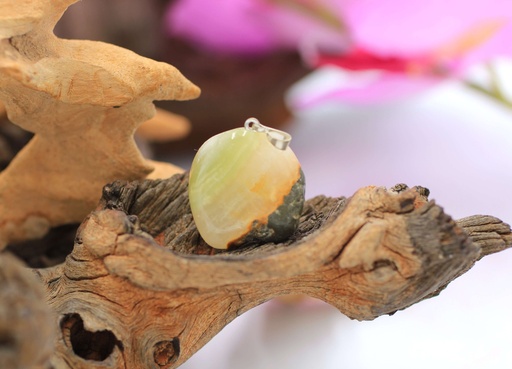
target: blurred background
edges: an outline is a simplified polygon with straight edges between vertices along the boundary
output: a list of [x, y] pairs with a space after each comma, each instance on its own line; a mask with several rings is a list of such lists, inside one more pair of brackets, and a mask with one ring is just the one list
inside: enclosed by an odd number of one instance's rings
[[[293, 136], [292, 147], [301, 162], [307, 179], [307, 195], [351, 196], [358, 188], [369, 185], [390, 186], [400, 182], [428, 187], [432, 198], [456, 219], [475, 214], [490, 214], [512, 223], [512, 61], [512, 2], [505, 0], [465, 1], [373, 0], [86, 0], [73, 4], [57, 26], [56, 33], [62, 37], [99, 40], [123, 46], [145, 56], [171, 63], [202, 89], [202, 96], [194, 102], [157, 102], [157, 106], [185, 117], [179, 124], [190, 124], [190, 133], [182, 140], [167, 142], [165, 137], [137, 138], [147, 154], [189, 168], [196, 148], [213, 134], [242, 125], [247, 117], [256, 116], [263, 124], [287, 130]], [[331, 307], [312, 299], [293, 304], [273, 300], [239, 317], [182, 367], [187, 369], [204, 368], [214, 369], [391, 368], [512, 368], [512, 254], [511, 250], [485, 258], [436, 297], [403, 311], [368, 322], [353, 322]]]

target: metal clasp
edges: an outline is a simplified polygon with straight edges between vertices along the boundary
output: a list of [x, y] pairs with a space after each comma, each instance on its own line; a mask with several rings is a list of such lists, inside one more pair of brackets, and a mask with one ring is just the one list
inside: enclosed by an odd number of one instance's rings
[[266, 133], [267, 138], [271, 144], [275, 147], [280, 150], [286, 150], [291, 140], [291, 135], [283, 131], [268, 127], [261, 124], [258, 119], [253, 117], [246, 120], [244, 125], [245, 129], [261, 133]]

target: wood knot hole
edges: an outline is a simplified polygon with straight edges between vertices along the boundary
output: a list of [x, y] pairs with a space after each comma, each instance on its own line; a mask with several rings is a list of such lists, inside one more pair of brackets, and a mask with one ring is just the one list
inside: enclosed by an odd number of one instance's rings
[[68, 314], [61, 320], [61, 329], [66, 346], [71, 347], [76, 355], [86, 360], [99, 361], [103, 361], [109, 357], [112, 353], [116, 344], [122, 349], [122, 345], [111, 331], [105, 330], [93, 332], [87, 331], [84, 327], [84, 322], [79, 314]]
[[154, 345], [154, 362], [162, 368], [167, 368], [171, 364], [175, 362], [179, 356], [180, 349], [179, 342], [179, 338], [176, 337], [171, 340], [167, 341], [161, 341]]

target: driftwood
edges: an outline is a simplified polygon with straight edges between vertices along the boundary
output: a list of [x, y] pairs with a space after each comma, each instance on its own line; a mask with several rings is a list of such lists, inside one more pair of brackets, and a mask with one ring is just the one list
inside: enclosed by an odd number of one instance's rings
[[502, 250], [512, 245], [510, 226], [493, 217], [477, 216], [455, 222], [435, 203], [426, 199], [426, 190], [420, 187], [409, 189], [402, 185], [389, 190], [378, 187], [362, 188], [351, 199], [316, 197], [307, 202], [298, 230], [289, 241], [281, 244], [251, 245], [232, 251], [213, 250], [204, 244], [195, 227], [188, 205], [186, 174], [180, 174], [166, 180], [150, 180], [129, 183], [116, 182], [105, 187], [100, 205], [83, 223], [76, 237], [74, 250], [63, 265], [38, 271], [46, 286], [50, 305], [57, 314], [57, 324], [61, 329], [52, 363], [55, 368], [174, 368], [181, 364], [207, 342], [228, 323], [247, 310], [277, 296], [301, 293], [324, 300], [351, 318], [368, 321], [384, 314], [390, 314], [439, 293], [449, 282], [467, 270], [482, 256]]
[[150, 162], [142, 157], [135, 144], [133, 134], [138, 125], [152, 117], [156, 111], [152, 100], [172, 99], [181, 100], [191, 99], [199, 96], [199, 89], [189, 81], [174, 67], [139, 56], [130, 51], [111, 45], [98, 42], [58, 39], [52, 31], [57, 21], [68, 6], [78, 0], [32, 1], [0, 1], [0, 97], [12, 122], [36, 135], [0, 175], [0, 249], [8, 243], [43, 236], [50, 227], [81, 221], [93, 209], [99, 198], [103, 185], [116, 179], [165, 178], [181, 170], [171, 164]]
[[44, 302], [45, 298], [44, 291], [36, 276], [12, 255], [3, 252], [0, 256], [0, 368], [4, 369], [21, 368], [45, 368], [53, 352], [53, 344], [58, 328], [53, 323], [54, 317], [51, 311]]

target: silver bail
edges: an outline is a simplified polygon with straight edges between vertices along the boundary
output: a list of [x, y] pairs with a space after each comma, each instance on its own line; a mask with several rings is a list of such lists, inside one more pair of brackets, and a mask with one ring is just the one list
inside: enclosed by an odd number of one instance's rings
[[291, 141], [291, 135], [283, 131], [268, 127], [261, 124], [258, 119], [253, 117], [246, 120], [244, 125], [245, 129], [255, 131], [255, 132], [266, 133], [267, 138], [271, 144], [275, 147], [280, 150], [286, 150], [289, 145]]

